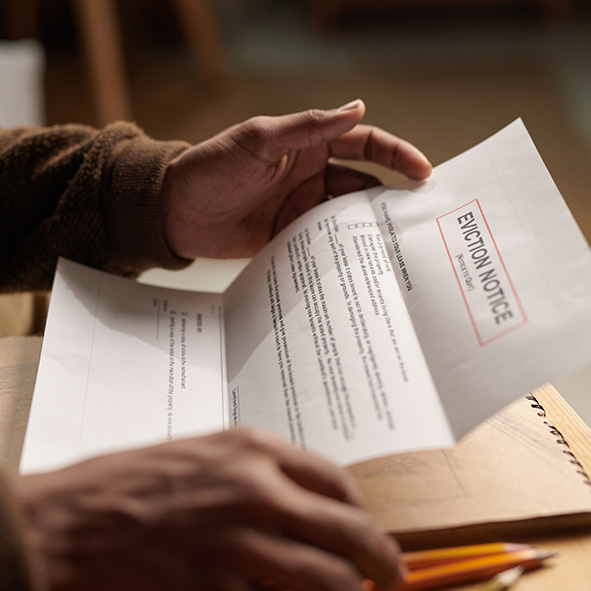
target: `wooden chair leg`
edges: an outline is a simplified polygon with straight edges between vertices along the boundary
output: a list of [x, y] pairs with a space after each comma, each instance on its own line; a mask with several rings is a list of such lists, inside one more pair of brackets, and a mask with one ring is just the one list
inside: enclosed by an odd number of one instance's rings
[[195, 53], [204, 79], [208, 82], [218, 82], [227, 78], [229, 72], [223, 47], [222, 37], [212, 8], [209, 0], [174, 0], [179, 20], [188, 41]]
[[124, 65], [124, 58], [116, 9], [113, 0], [72, 0], [74, 9], [78, 20], [80, 31], [90, 70], [91, 82], [93, 87], [98, 116], [98, 124], [103, 125], [111, 121], [121, 119], [131, 119], [130, 97]]

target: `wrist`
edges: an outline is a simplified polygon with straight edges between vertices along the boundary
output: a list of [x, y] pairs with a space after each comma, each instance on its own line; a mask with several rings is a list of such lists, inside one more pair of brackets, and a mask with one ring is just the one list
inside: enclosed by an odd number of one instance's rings
[[163, 182], [170, 161], [187, 149], [187, 144], [180, 142], [160, 142], [145, 136], [139, 136], [127, 141], [109, 162], [105, 176], [104, 200], [105, 213], [110, 231], [110, 252], [111, 258], [108, 269], [119, 274], [136, 275], [140, 272], [153, 267], [176, 269], [186, 266], [189, 261], [183, 260], [170, 250], [163, 235]]
[[189, 260], [194, 258], [192, 254], [185, 243], [184, 237], [187, 232], [185, 228], [187, 216], [183, 212], [183, 202], [181, 196], [183, 187], [182, 174], [178, 169], [183, 167], [181, 159], [184, 152], [168, 163], [163, 179], [161, 193], [162, 229], [164, 241], [171, 253], [182, 259]]

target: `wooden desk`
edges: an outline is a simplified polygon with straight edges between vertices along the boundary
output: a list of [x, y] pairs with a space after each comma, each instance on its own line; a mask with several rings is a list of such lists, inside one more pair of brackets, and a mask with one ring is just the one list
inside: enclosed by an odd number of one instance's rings
[[0, 338], [0, 464], [6, 469], [12, 472], [17, 471], [24, 438], [41, 350], [42, 337], [15, 337]]
[[[41, 347], [41, 337], [12, 337], [0, 340], [0, 457], [4, 465], [10, 470], [16, 471], [21, 450]], [[577, 534], [562, 536], [540, 536], [534, 539], [530, 538], [518, 541], [534, 544], [541, 549], [556, 550], [560, 553], [556, 558], [551, 560], [551, 566], [524, 575], [514, 587], [514, 591], [589, 591], [591, 587], [591, 534]], [[454, 587], [452, 591], [477, 591], [483, 584]], [[590, 446], [591, 442], [581, 442]]]

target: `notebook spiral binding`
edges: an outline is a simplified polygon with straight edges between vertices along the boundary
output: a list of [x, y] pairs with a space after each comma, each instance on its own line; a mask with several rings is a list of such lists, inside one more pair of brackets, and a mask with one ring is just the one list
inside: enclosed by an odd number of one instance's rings
[[[563, 453], [569, 457], [569, 462], [574, 465], [577, 473], [580, 474], [584, 482], [589, 488], [591, 493], [591, 479], [585, 470], [583, 465], [579, 462], [562, 433], [553, 425], [546, 420], [542, 423], [547, 426], [551, 435], [556, 437], [556, 443], [567, 448], [563, 449]], [[530, 406], [538, 411], [537, 413], [540, 417], [545, 418], [547, 417], [546, 410], [536, 397], [531, 393], [525, 396], [526, 399], [533, 403]]]

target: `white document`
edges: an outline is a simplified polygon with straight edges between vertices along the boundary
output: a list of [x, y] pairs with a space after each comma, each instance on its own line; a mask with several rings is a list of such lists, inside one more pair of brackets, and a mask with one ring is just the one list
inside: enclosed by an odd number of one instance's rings
[[397, 452], [448, 446], [487, 417], [530, 390], [571, 373], [591, 361], [591, 253], [520, 120], [480, 144], [435, 169], [430, 179], [355, 193], [323, 203], [283, 230], [247, 267], [223, 295], [183, 292], [144, 285], [62, 260], [56, 276], [36, 388], [21, 466], [24, 473], [55, 468], [99, 453], [209, 432], [239, 424], [253, 424], [275, 431], [296, 444], [322, 453], [343, 464]]

